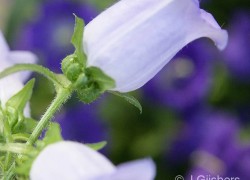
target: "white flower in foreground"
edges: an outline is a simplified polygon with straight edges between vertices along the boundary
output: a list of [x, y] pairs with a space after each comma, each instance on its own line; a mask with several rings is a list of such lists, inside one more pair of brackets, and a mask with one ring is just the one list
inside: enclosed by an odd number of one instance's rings
[[155, 175], [155, 165], [151, 159], [146, 159], [134, 161], [127, 163], [121, 164], [116, 167], [105, 157], [96, 151], [92, 149], [85, 145], [79, 143], [67, 141], [63, 141], [50, 145], [43, 150], [35, 160], [33, 164], [30, 172], [30, 176], [31, 180], [47, 180], [51, 179], [70, 180], [153, 180]]
[[170, 60], [176, 53], [193, 40], [203, 37], [207, 37], [213, 40], [220, 50], [224, 49], [227, 43], [228, 35], [226, 31], [221, 29], [214, 19], [212, 15], [199, 8], [199, 4], [198, 0], [120, 0], [120, 1], [99, 15], [85, 27], [84, 36], [84, 50], [87, 56], [87, 66], [95, 66], [101, 69], [108, 75], [115, 80], [116, 86], [113, 90], [124, 92], [132, 91], [139, 88], [156, 75]]
[[[4, 69], [13, 65], [17, 63], [35, 63], [37, 59], [35, 55], [30, 52], [24, 51], [10, 51], [10, 50], [7, 44], [1, 31], [0, 32], [0, 72], [4, 70]], [[23, 88], [23, 83], [27, 80], [29, 73], [25, 72], [21, 72], [23, 73], [19, 73], [11, 75], [2, 79], [0, 79], [0, 100], [1, 104], [0, 105], [4, 106], [8, 99], [11, 97]], [[27, 106], [25, 110], [25, 115], [29, 115], [29, 109]]]

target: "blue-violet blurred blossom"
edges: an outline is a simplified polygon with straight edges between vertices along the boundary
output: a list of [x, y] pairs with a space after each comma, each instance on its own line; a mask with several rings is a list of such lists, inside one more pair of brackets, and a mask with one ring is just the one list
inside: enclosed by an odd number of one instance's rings
[[199, 150], [204, 151], [215, 156], [219, 156], [223, 155], [225, 148], [234, 146], [232, 145], [236, 140], [236, 135], [238, 132], [239, 125], [237, 123], [237, 119], [223, 112], [216, 112], [205, 107], [205, 108], [200, 109], [189, 114], [184, 118], [183, 127], [173, 144], [170, 153], [169, 161], [176, 161], [180, 163], [188, 160], [192, 152]]
[[229, 26], [229, 33], [230, 37], [229, 40], [228, 45], [224, 52], [225, 57], [225, 61], [230, 69], [234, 76], [241, 80], [248, 80], [249, 82], [250, 73], [249, 68], [250, 70], [250, 13], [248, 12], [238, 12], [234, 17], [232, 21]]
[[71, 107], [67, 107], [69, 108], [65, 109], [65, 112], [57, 116], [57, 122], [60, 123], [62, 130], [62, 135], [65, 140], [77, 141], [79, 142], [90, 143], [102, 141], [107, 139], [107, 137], [105, 131], [105, 123], [101, 121], [101, 120], [98, 115], [98, 113], [96, 109], [98, 109], [98, 105], [97, 103], [93, 103], [89, 105], [84, 105], [84, 104]]
[[202, 40], [191, 43], [180, 51], [167, 66], [166, 66], [148, 83], [144, 86], [143, 91], [146, 96], [151, 100], [162, 104], [175, 109], [183, 111], [188, 111], [192, 108], [198, 106], [202, 103], [206, 96], [212, 84], [212, 61], [215, 53], [210, 45]]
[[[247, 145], [243, 145], [238, 136], [239, 134], [239, 124], [237, 123], [237, 119], [229, 115], [219, 112], [221, 113], [202, 114], [196, 117], [196, 122], [200, 122], [191, 130], [190, 128], [190, 133], [193, 132], [193, 137], [199, 136], [198, 141], [194, 150], [192, 156], [190, 156], [193, 164], [193, 167], [187, 176], [188, 178], [192, 175], [194, 179], [202, 175], [204, 176], [209, 175], [212, 177], [219, 175], [221, 177], [238, 177], [241, 179], [249, 179], [250, 175], [248, 165], [250, 162], [249, 154], [250, 154], [249, 144]], [[197, 141], [196, 139], [190, 140], [191, 141]]]
[[108, 75], [115, 80], [116, 86], [113, 90], [124, 92], [132, 91], [138, 89], [157, 74], [174, 56], [179, 50], [192, 41], [202, 37], [207, 37], [213, 40], [220, 50], [224, 49], [227, 43], [228, 36], [226, 31], [221, 29], [211, 14], [199, 8], [199, 4], [198, 0], [133, 0], [121, 0], [98, 16], [86, 26], [84, 33], [84, 49], [87, 56], [87, 65], [99, 67]]
[[65, 142], [60, 142], [50, 145], [43, 150], [38, 156], [35, 160], [32, 166], [30, 173], [30, 178], [33, 180], [46, 180], [50, 179], [71, 180], [153, 180], [155, 176], [155, 167], [154, 162], [150, 159], [144, 159], [122, 164], [115, 167], [106, 157], [94, 150], [83, 144], [67, 141], [63, 141]]

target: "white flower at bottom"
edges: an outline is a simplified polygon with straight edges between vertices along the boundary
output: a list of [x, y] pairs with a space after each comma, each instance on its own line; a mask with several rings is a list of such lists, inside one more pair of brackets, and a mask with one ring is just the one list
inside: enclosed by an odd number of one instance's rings
[[[37, 57], [32, 53], [27, 51], [10, 51], [8, 46], [1, 31], [0, 32], [0, 72], [9, 67], [15, 64], [20, 63], [34, 63], [37, 61]], [[0, 79], [0, 100], [1, 104], [3, 107], [10, 97], [11, 97], [23, 88], [23, 84], [27, 79], [30, 73], [26, 72], [22, 72], [12, 75], [11, 75], [2, 79]], [[24, 114], [27, 116], [29, 115], [29, 110], [28, 106], [26, 106]]]
[[122, 164], [115, 167], [106, 157], [94, 150], [83, 144], [67, 141], [63, 141], [48, 146], [41, 152], [35, 160], [33, 164], [30, 172], [30, 176], [31, 180], [47, 180], [51, 179], [70, 180], [153, 180], [155, 175], [155, 165], [151, 159], [144, 159]]

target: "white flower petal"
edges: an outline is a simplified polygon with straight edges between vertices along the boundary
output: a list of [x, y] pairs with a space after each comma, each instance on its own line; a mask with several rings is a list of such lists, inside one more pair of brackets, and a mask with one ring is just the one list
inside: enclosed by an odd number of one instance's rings
[[132, 91], [139, 88], [152, 78], [165, 66], [176, 53], [193, 40], [203, 37], [211, 38], [215, 43], [219, 49], [223, 49], [226, 45], [228, 36], [226, 31], [220, 29], [216, 22], [211, 15], [198, 8], [197, 0], [148, 0], [144, 1], [138, 0], [133, 1], [129, 0], [122, 0], [101, 14], [87, 25], [84, 32], [84, 40], [85, 52], [88, 58], [88, 66], [95, 66], [101, 68], [104, 72], [115, 80], [116, 86], [113, 90], [124, 92]]
[[[156, 169], [154, 162], [150, 159], [141, 159], [143, 160], [138, 160], [126, 163], [121, 164], [117, 166], [117, 171], [113, 174], [112, 175], [107, 177], [103, 177], [99, 178], [99, 179], [100, 180], [153, 180], [155, 176], [156, 172], [155, 173]], [[96, 180], [98, 180], [97, 177]]]
[[[145, 13], [143, 11], [148, 7], [152, 6], [155, 2], [151, 0], [144, 0], [143, 2], [140, 0], [122, 0], [117, 3], [105, 11], [101, 13], [101, 15], [96, 17], [93, 21], [88, 24], [86, 28], [90, 29], [91, 27], [91, 31], [87, 32], [85, 32], [84, 42], [88, 44], [84, 44], [85, 51], [88, 55], [88, 47], [90, 47], [92, 51], [99, 50], [99, 47], [100, 49], [102, 43], [106, 44], [110, 39], [110, 33], [114, 31], [114, 27], [115, 28], [123, 26], [126, 27], [126, 24], [134, 19], [134, 17], [141, 13], [141, 14]], [[172, 0], [165, 0], [166, 2], [169, 1], [169, 2]], [[100, 42], [100, 46], [98, 46], [99, 44]], [[123, 13], [125, 12], [126, 14]]]
[[98, 176], [113, 173], [115, 169], [111, 162], [99, 153], [82, 144], [74, 142], [64, 141], [65, 142], [60, 142], [50, 145], [43, 150], [36, 159], [33, 164], [31, 169], [30, 176], [32, 180], [46, 180], [50, 179], [71, 180], [89, 180]]
[[[221, 50], [225, 49], [226, 46], [228, 42], [228, 34], [225, 30], [221, 30], [221, 28], [215, 20], [211, 14], [201, 9], [200, 12], [201, 12], [201, 16], [205, 21], [205, 22], [211, 26], [210, 28], [206, 27], [206, 29], [204, 29], [204, 37], [206, 37], [210, 38], [214, 41], [216, 46]], [[215, 31], [216, 28], [219, 31]], [[206, 30], [207, 32], [207, 34], [205, 34]]]
[[[0, 32], [0, 71], [2, 71], [6, 68], [11, 66], [17, 63], [34, 63], [38, 60], [37, 59], [35, 55], [29, 52], [23, 51], [10, 51], [8, 46], [1, 31]], [[11, 97], [18, 92], [23, 88], [23, 83], [27, 78], [30, 73], [26, 72], [21, 72], [16, 74], [10, 75], [9, 76], [2, 79], [0, 79], [0, 98], [1, 104], [4, 108], [5, 104], [8, 100]], [[30, 112], [29, 105], [27, 104], [24, 111], [24, 115], [26, 116], [30, 116]]]
[[17, 81], [15, 77], [11, 77], [11, 76], [0, 80], [0, 100], [2, 105], [4, 106], [6, 102], [7, 102], [10, 97], [11, 97], [23, 88], [23, 85], [21, 81]]
[[[11, 65], [23, 63], [28, 63], [33, 64], [37, 62], [37, 58], [33, 53], [26, 51], [11, 51], [11, 53], [9, 55], [10, 62], [13, 64]], [[17, 74], [18, 76], [21, 80], [22, 81], [26, 81], [28, 77], [30, 74], [30, 72], [22, 72]]]
[[[0, 80], [0, 106], [1, 104], [4, 109], [6, 103], [9, 99], [10, 98], [17, 93], [23, 88], [23, 84], [18, 78], [16, 75], [12, 75], [8, 77], [6, 77]], [[30, 107], [28, 102], [24, 110], [24, 114], [26, 117], [30, 117]]]
[[[6, 58], [5, 57], [8, 53], [9, 52], [9, 48], [6, 41], [5, 40], [5, 39], [1, 31], [0, 32], [0, 53], [1, 51], [0, 55], [0, 59]], [[0, 67], [1, 69], [1, 65]]]

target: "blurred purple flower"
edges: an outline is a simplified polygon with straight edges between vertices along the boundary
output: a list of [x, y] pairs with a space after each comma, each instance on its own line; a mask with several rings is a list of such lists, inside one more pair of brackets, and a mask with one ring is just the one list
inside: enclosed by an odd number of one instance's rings
[[168, 65], [159, 73], [143, 88], [145, 94], [148, 98], [161, 103], [170, 107], [175, 108], [179, 110], [183, 110], [194, 106], [202, 101], [208, 92], [211, 85], [211, 80], [212, 76], [211, 67], [215, 52], [212, 51], [215, 49], [203, 40], [199, 40], [194, 42], [182, 49]]
[[214, 112], [210, 110], [200, 110], [192, 114], [194, 115], [189, 115], [188, 117], [184, 117], [185, 121], [182, 130], [179, 135], [174, 142], [170, 151], [169, 155], [171, 161], [179, 163], [184, 163], [182, 162], [187, 161], [191, 154], [195, 151], [204, 151], [215, 156], [220, 156], [224, 154], [227, 147], [232, 145], [233, 142], [235, 142], [236, 135], [238, 131], [238, 125], [235, 118], [221, 112]]
[[237, 14], [236, 14], [232, 20], [232, 21], [229, 26], [229, 40], [228, 45], [225, 50], [224, 53], [225, 61], [228, 66], [228, 67], [233, 74], [233, 76], [238, 77], [238, 79], [243, 80], [248, 80], [249, 82], [250, 73], [249, 68], [250, 70], [250, 13], [248, 12], [241, 12]]
[[101, 120], [96, 110], [98, 107], [97, 103], [93, 103], [90, 105], [85, 105], [83, 104], [72, 107], [66, 109], [65, 112], [60, 114], [57, 118], [57, 122], [61, 125], [63, 138], [66, 140], [76, 141], [80, 142], [89, 143], [94, 143], [106, 140], [105, 125], [105, 123], [101, 121]]
[[99, 100], [87, 105], [86, 104], [78, 103], [71, 106], [66, 107], [65, 110], [56, 117], [56, 121], [60, 124], [62, 131], [62, 135], [65, 140], [75, 141], [79, 142], [88, 143], [96, 143], [102, 141], [106, 141], [108, 138], [107, 128], [105, 123], [106, 122], [102, 121], [101, 115], [98, 112], [100, 100]]
[[60, 63], [63, 58], [74, 51], [73, 47], [70, 42], [74, 27], [74, 18], [73, 13], [85, 20], [85, 23], [87, 23], [94, 18], [97, 14], [95, 10], [85, 3], [80, 2], [76, 1], [73, 2], [64, 0], [56, 0], [54, 1], [48, 1], [40, 6], [39, 13], [37, 17], [33, 18], [34, 20], [26, 24], [23, 29], [18, 36], [19, 40], [15, 43], [17, 48], [27, 50], [31, 50], [37, 53], [44, 62], [43, 64], [48, 67], [55, 71], [60, 72]]
[[[180, 146], [182, 141], [186, 141], [184, 145], [187, 144], [195, 144], [192, 150], [188, 151], [191, 153], [185, 155], [189, 158], [191, 158], [192, 165], [192, 169], [188, 173], [185, 179], [191, 179], [191, 174], [195, 180], [199, 176], [205, 176], [215, 177], [219, 176], [224, 178], [227, 177], [238, 177], [241, 179], [249, 179], [250, 177], [249, 169], [250, 159], [250, 145], [244, 146], [243, 145], [238, 138], [239, 130], [239, 125], [234, 117], [224, 113], [207, 111], [206, 113], [202, 113], [194, 116], [188, 125], [187, 129], [189, 129], [189, 134], [184, 134], [186, 135], [185, 139], [181, 140], [174, 145], [174, 147], [182, 148], [185, 153], [185, 146]], [[198, 135], [198, 138], [192, 138]]]
[[250, 146], [246, 147], [245, 147], [240, 144], [235, 143], [234, 145], [230, 144], [225, 148], [223, 150], [223, 155], [221, 154], [220, 156], [216, 156], [205, 151], [201, 152], [196, 152], [194, 156], [193, 157], [194, 166], [192, 170], [188, 173], [187, 178], [188, 179], [192, 175], [194, 180], [195, 179], [199, 176], [203, 175], [204, 176], [210, 175], [210, 177], [214, 177], [219, 176], [224, 178], [229, 177], [237, 177], [240, 179], [249, 179], [250, 177], [250, 165]]
[[226, 176], [239, 177], [241, 179], [250, 179], [250, 146], [247, 147], [243, 148], [242, 148], [240, 152], [235, 158], [236, 159], [233, 165], [228, 170], [228, 175]]

